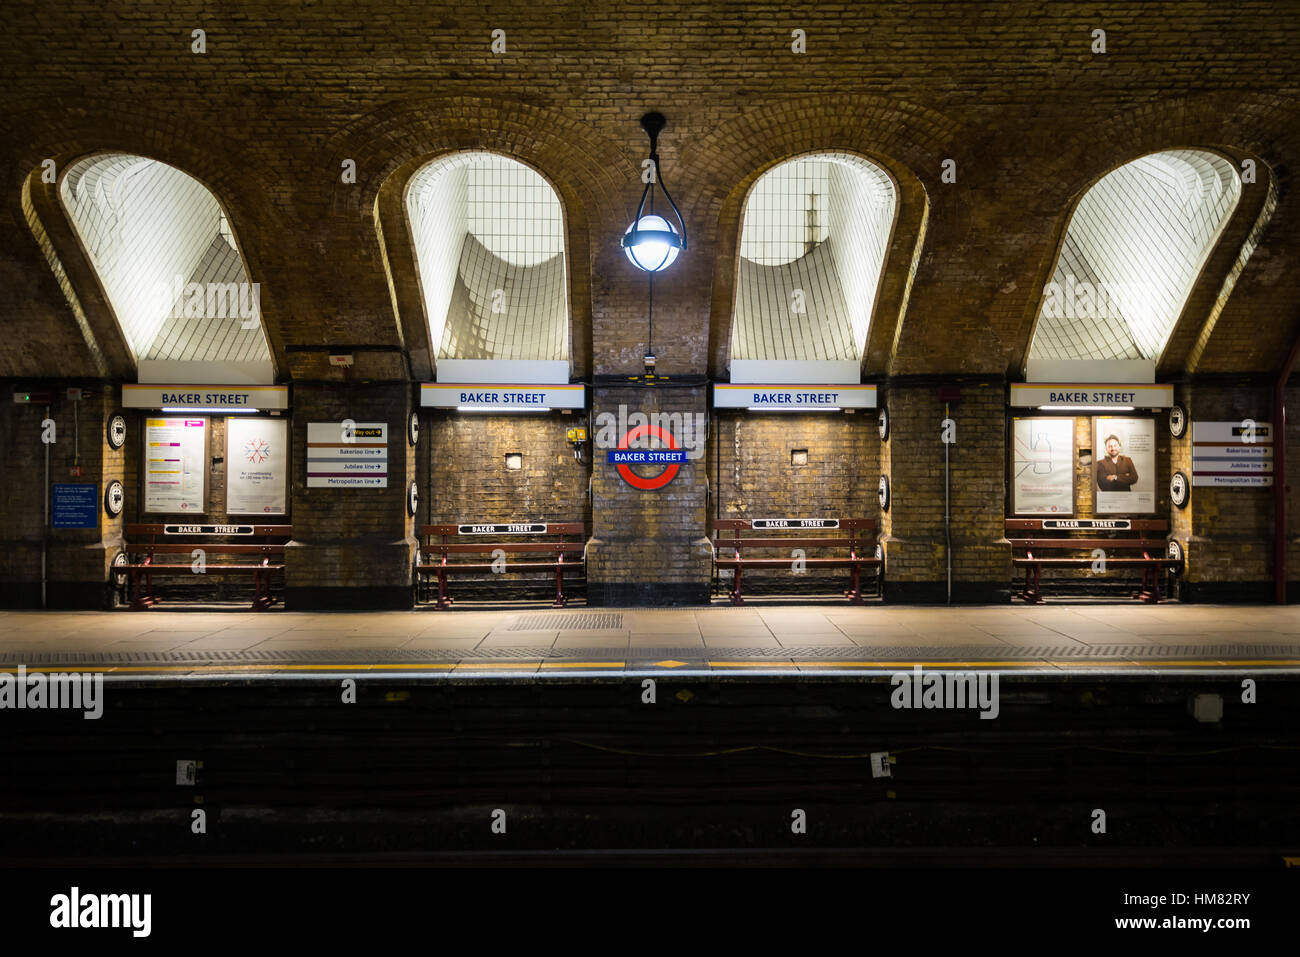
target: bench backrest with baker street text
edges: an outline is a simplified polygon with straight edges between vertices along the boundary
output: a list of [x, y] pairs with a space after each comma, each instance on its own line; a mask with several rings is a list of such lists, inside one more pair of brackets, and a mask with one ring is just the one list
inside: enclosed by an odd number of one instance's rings
[[1013, 566], [1025, 572], [1025, 586], [1021, 596], [1031, 602], [1041, 602], [1041, 574], [1044, 569], [1074, 570], [1074, 581], [1083, 581], [1112, 572], [1141, 572], [1142, 582], [1134, 596], [1146, 601], [1159, 601], [1161, 596], [1160, 575], [1181, 568], [1181, 557], [1170, 556], [1167, 539], [1168, 521], [1161, 519], [1074, 519], [1016, 518], [1005, 520], [1006, 536], [1012, 547]]
[[433, 579], [437, 584], [436, 608], [445, 609], [455, 602], [449, 592], [450, 576], [475, 576], [490, 582], [494, 576], [516, 573], [545, 572], [554, 574], [555, 587], [554, 607], [564, 607], [568, 600], [564, 587], [564, 577], [585, 573], [586, 526], [580, 522], [518, 522], [508, 523], [471, 522], [467, 523], [426, 525], [419, 530], [424, 541], [416, 567], [417, 588]]
[[114, 561], [114, 575], [117, 580], [128, 578], [133, 594], [131, 607], [138, 611], [158, 603], [153, 587], [154, 577], [189, 578], [196, 581], [198, 575], [210, 575], [214, 580], [246, 575], [252, 578], [254, 586], [253, 608], [261, 610], [273, 603], [270, 587], [273, 578], [283, 573], [285, 547], [292, 537], [293, 525], [250, 523], [210, 524], [175, 522], [171, 523], [136, 523], [125, 525], [123, 552]]
[[791, 518], [718, 519], [711, 522], [715, 571], [728, 570], [733, 576], [730, 598], [733, 604], [743, 604], [742, 583], [745, 572], [758, 569], [784, 570], [801, 577], [813, 569], [846, 569], [849, 573], [849, 586], [843, 594], [853, 603], [861, 603], [861, 573], [866, 570], [878, 587], [883, 564], [876, 545], [877, 521], [869, 518], [850, 519], [797, 517]]

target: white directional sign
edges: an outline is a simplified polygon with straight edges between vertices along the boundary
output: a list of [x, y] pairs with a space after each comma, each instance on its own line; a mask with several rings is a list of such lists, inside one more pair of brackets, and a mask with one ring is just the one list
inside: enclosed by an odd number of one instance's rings
[[386, 488], [388, 475], [388, 427], [386, 423], [359, 423], [347, 421], [331, 423], [309, 423], [307, 438], [307, 487]]
[[1241, 420], [1233, 422], [1192, 422], [1192, 486], [1268, 487], [1273, 485], [1274, 435], [1271, 423]]

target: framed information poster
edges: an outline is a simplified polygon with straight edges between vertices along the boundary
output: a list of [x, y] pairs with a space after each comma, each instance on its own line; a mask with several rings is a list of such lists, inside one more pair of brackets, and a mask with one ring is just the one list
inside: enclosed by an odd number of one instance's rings
[[1146, 514], [1156, 512], [1156, 469], [1155, 424], [1154, 419], [1099, 416], [1093, 419], [1094, 433], [1094, 460], [1092, 480], [1095, 492], [1094, 514]]
[[1074, 418], [1057, 417], [1013, 418], [1012, 439], [1012, 510], [1014, 515], [1074, 515]]
[[147, 417], [144, 438], [144, 511], [148, 513], [203, 513], [206, 507], [208, 458], [208, 420], [206, 416]]
[[226, 514], [231, 515], [286, 515], [289, 463], [288, 420], [281, 418], [251, 418], [240, 416], [229, 416], [226, 421]]

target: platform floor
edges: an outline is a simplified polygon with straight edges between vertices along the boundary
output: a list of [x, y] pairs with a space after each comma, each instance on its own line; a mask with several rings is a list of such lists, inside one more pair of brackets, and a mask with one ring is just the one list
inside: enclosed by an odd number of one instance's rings
[[487, 610], [464, 607], [448, 611], [364, 612], [209, 611], [85, 612], [0, 612], [0, 667], [94, 667], [108, 675], [256, 675], [360, 671], [399, 674], [506, 675], [643, 672], [792, 673], [894, 672], [913, 665], [1039, 671], [1300, 670], [1300, 606], [1095, 604], [1025, 606], [792, 606], [597, 609], [581, 607], [559, 610], [533, 606]]

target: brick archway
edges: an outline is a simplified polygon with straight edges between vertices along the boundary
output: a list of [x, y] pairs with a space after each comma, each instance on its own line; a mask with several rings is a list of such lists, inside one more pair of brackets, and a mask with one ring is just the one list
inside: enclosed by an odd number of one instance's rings
[[[1060, 202], [1047, 243], [1039, 242], [1037, 272], [1027, 284], [1019, 318], [1008, 317], [1006, 339], [1019, 347], [1012, 374], [1024, 367], [1045, 283], [1049, 281], [1072, 213], [1085, 192], [1110, 171], [1150, 153], [1177, 148], [1209, 150], [1231, 159], [1239, 170], [1244, 160], [1254, 160], [1256, 184], [1243, 186], [1242, 199], [1203, 268], [1171, 334], [1158, 366], [1162, 377], [1193, 371], [1231, 371], [1277, 367], [1300, 329], [1300, 280], [1293, 279], [1296, 258], [1279, 239], [1283, 223], [1300, 215], [1300, 198], [1278, 189], [1277, 171], [1289, 167], [1300, 148], [1279, 97], [1216, 94], [1182, 99], [1120, 113], [1072, 133], [1054, 152], [1044, 150], [1028, 184], [1034, 194]], [[1262, 250], [1262, 255], [1241, 260], [1245, 243]], [[1281, 321], [1260, 324], [1256, 317], [1263, 313]]]
[[[251, 280], [262, 282], [276, 273], [273, 246], [254, 225], [274, 219], [270, 185], [256, 173], [255, 164], [233, 155], [228, 143], [211, 138], [204, 130], [179, 130], [164, 117], [152, 113], [108, 107], [36, 116], [27, 113], [11, 119], [10, 124], [28, 145], [19, 168], [27, 171], [5, 204], [0, 228], [16, 237], [9, 250], [19, 266], [59, 291], [51, 297], [62, 304], [55, 312], [30, 314], [28, 303], [13, 311], [24, 318], [16, 325], [8, 375], [69, 374], [131, 378], [136, 374], [133, 360], [93, 267], [85, 253], [57, 193], [63, 173], [77, 160], [104, 152], [136, 155], [168, 164], [198, 180], [217, 199], [233, 228]], [[286, 304], [271, 288], [262, 300], [262, 319], [276, 369], [285, 369], [284, 339], [279, 330]], [[52, 159], [58, 177], [54, 183], [43, 182], [43, 161]], [[51, 342], [66, 341], [67, 353], [52, 353]]]
[[414, 376], [431, 378], [434, 364], [428, 348], [428, 333], [404, 202], [407, 185], [416, 171], [438, 156], [468, 150], [481, 150], [506, 156], [536, 169], [553, 185], [563, 204], [569, 262], [570, 339], [573, 370], [580, 377], [592, 374], [592, 276], [594, 265], [608, 250], [593, 244], [593, 225], [617, 221], [625, 201], [625, 183], [637, 174], [627, 156], [586, 126], [556, 112], [513, 101], [472, 98], [433, 98], [373, 112], [336, 135], [330, 145], [331, 167], [338, 170], [347, 158], [356, 161], [357, 185], [335, 183], [330, 209], [342, 228], [351, 229], [351, 223], [372, 222], [380, 241], [379, 255], [386, 272]]
[[838, 151], [863, 156], [889, 173], [898, 191], [898, 207], [863, 363], [863, 374], [887, 372], [896, 339], [906, 312], [913, 273], [924, 241], [933, 185], [914, 171], [930, 168], [937, 183], [941, 158], [957, 154], [958, 126], [937, 112], [887, 98], [864, 96], [833, 96], [790, 100], [747, 111], [683, 151], [681, 163], [701, 186], [682, 212], [700, 225], [700, 245], [713, 252], [709, 320], [708, 375], [717, 379], [727, 368], [741, 218], [746, 195], [761, 175], [783, 161], [800, 155]]

